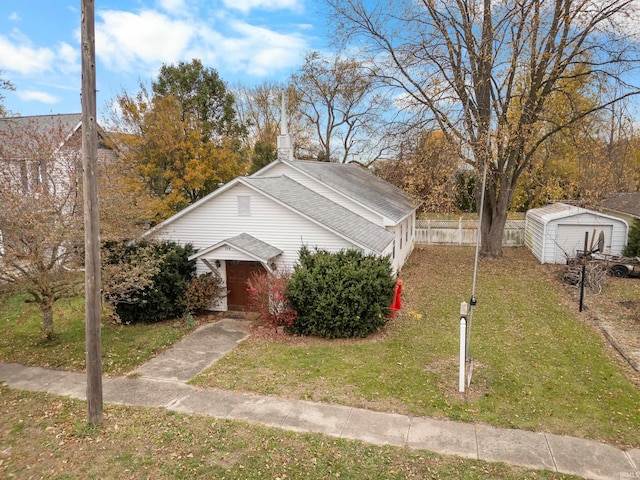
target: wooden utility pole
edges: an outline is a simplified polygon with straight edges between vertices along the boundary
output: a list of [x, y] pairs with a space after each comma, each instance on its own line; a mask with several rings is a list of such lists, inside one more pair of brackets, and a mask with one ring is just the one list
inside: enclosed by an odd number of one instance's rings
[[101, 344], [101, 273], [100, 250], [100, 226], [98, 196], [97, 133], [96, 118], [97, 114], [96, 103], [95, 36], [94, 0], [81, 0], [82, 4], [81, 32], [82, 40], [82, 145], [85, 237], [85, 300], [87, 396], [88, 419], [90, 423], [98, 425], [102, 423], [103, 413]]

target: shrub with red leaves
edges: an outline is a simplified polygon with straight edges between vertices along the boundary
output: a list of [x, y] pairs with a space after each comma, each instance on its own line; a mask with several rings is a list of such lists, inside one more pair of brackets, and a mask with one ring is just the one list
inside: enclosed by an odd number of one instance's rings
[[295, 320], [297, 315], [295, 310], [289, 302], [286, 295], [287, 287], [290, 276], [290, 272], [277, 270], [272, 273], [262, 273], [254, 272], [250, 277], [248, 281], [249, 307], [256, 310], [260, 315], [270, 326], [275, 327], [283, 326], [287, 328], [292, 326]]

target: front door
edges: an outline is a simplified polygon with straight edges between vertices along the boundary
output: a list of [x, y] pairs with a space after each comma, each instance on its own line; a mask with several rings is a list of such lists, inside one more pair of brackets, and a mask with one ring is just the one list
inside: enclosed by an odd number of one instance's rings
[[266, 273], [266, 271], [260, 262], [250, 261], [227, 260], [226, 263], [227, 288], [228, 292], [227, 297], [227, 308], [230, 310], [246, 310], [248, 303], [247, 281], [253, 272], [259, 272]]

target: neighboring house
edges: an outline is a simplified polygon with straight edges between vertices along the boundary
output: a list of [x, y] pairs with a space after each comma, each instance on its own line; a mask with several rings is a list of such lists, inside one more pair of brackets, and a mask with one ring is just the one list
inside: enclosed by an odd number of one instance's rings
[[415, 213], [419, 203], [397, 188], [381, 180], [368, 171], [356, 165], [288, 160], [277, 160], [251, 176], [237, 178], [153, 228], [146, 235], [183, 244], [191, 243], [198, 251], [194, 256], [199, 273], [212, 272], [222, 278], [229, 294], [216, 309], [242, 309], [247, 303], [246, 282], [252, 272], [272, 271], [276, 269], [293, 269], [301, 246], [325, 249], [333, 252], [345, 249], [356, 249], [366, 254], [389, 255], [395, 272], [399, 271], [414, 246]]
[[[82, 159], [81, 114], [63, 114], [19, 117], [0, 117], [0, 204], [12, 195], [16, 198], [32, 198], [38, 201], [48, 198], [49, 204], [54, 203], [57, 209], [70, 215], [77, 215], [82, 210], [76, 207], [81, 200], [79, 192]], [[98, 127], [98, 158], [103, 160], [113, 158], [114, 152], [105, 145], [106, 134]], [[0, 254], [4, 253], [2, 242], [2, 225], [0, 225]]]
[[[11, 178], [14, 186], [28, 192], [44, 185], [55, 189], [57, 184], [65, 185], [65, 191], [70, 183], [77, 185], [81, 159], [81, 124], [82, 116], [79, 112], [72, 114], [57, 114], [34, 116], [0, 118], [0, 168], [5, 176]], [[106, 135], [102, 129], [98, 128], [98, 158], [107, 158], [115, 153], [105, 145]]]
[[640, 220], [640, 192], [635, 192], [633, 193], [617, 193], [604, 200], [601, 205], [601, 212], [618, 217], [626, 221], [631, 226], [635, 220]]

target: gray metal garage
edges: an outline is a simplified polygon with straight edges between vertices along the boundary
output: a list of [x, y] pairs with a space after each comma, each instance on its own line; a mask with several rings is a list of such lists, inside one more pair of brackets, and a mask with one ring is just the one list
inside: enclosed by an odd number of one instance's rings
[[555, 203], [544, 207], [529, 210], [526, 214], [525, 221], [525, 244], [541, 263], [550, 263], [565, 264], [568, 258], [574, 258], [578, 250], [582, 251], [584, 247], [585, 232], [589, 232], [589, 244], [595, 229], [597, 238], [602, 231], [604, 235], [604, 253], [620, 254], [627, 243], [628, 225], [624, 220], [594, 211], [562, 203]]

